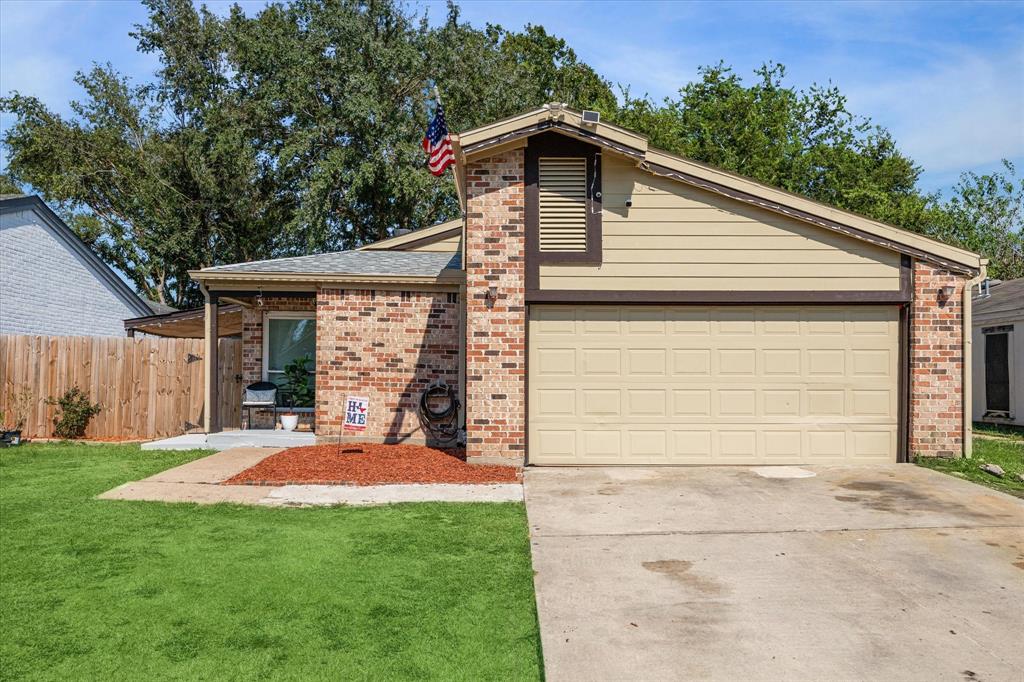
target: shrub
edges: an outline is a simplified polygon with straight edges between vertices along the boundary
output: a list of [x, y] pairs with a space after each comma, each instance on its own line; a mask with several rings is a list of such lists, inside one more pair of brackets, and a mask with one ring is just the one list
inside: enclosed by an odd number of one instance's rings
[[50, 398], [46, 400], [47, 404], [58, 406], [59, 410], [53, 421], [55, 434], [61, 438], [70, 439], [81, 438], [84, 434], [89, 420], [101, 411], [101, 405], [90, 403], [88, 395], [77, 386], [68, 389], [59, 399]]
[[[13, 419], [13, 430], [17, 431], [23, 429], [27, 421], [33, 406], [34, 396], [30, 388], [24, 385], [20, 391], [10, 393], [8, 397], [8, 404], [10, 407]], [[2, 414], [0, 414], [0, 423], [4, 422]]]

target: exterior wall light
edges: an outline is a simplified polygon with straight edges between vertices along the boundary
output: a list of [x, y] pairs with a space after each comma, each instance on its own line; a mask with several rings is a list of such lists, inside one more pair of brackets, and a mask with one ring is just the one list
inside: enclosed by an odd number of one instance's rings
[[486, 304], [487, 308], [493, 308], [494, 304], [497, 299], [497, 286], [489, 286], [486, 295]]

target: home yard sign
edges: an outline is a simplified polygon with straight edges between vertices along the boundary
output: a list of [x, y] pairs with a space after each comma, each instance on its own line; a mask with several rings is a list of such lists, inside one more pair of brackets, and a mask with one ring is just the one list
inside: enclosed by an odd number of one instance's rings
[[367, 397], [350, 396], [346, 398], [346, 405], [343, 429], [351, 431], [365, 431], [367, 423], [368, 413], [368, 405], [369, 401]]

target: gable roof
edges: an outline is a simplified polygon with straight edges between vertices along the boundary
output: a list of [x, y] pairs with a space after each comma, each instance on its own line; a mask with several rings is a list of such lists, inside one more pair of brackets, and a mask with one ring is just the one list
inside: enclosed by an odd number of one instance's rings
[[460, 218], [432, 226], [408, 232], [408, 233], [370, 243], [355, 249], [359, 251], [401, 249], [439, 241], [461, 233], [464, 219]]
[[988, 296], [978, 297], [974, 299], [973, 319], [976, 324], [982, 322], [990, 322], [995, 319], [1006, 318], [1024, 319], [1024, 277], [1012, 280], [1004, 281], [990, 287]]
[[[643, 170], [739, 201], [788, 216], [902, 253], [922, 259], [963, 274], [976, 274], [985, 261], [979, 255], [900, 228], [877, 221], [763, 184], [742, 176], [689, 160], [649, 146], [646, 138], [623, 128], [605, 123], [584, 123], [581, 112], [553, 102], [538, 109], [461, 133], [452, 138], [458, 157], [457, 172], [462, 172], [466, 159], [488, 155], [524, 144], [525, 138], [548, 130], [585, 141], [631, 159]], [[460, 174], [458, 186], [465, 180]]]
[[189, 273], [193, 278], [202, 281], [258, 277], [264, 279], [295, 281], [357, 281], [370, 279], [429, 280], [461, 276], [459, 254], [430, 252], [382, 251], [345, 251], [216, 266]]
[[139, 315], [152, 315], [159, 308], [167, 308], [161, 304], [151, 304], [134, 291], [75, 234], [67, 225], [48, 205], [35, 195], [2, 195], [0, 199], [0, 213], [8, 213], [27, 210], [32, 210], [68, 249], [79, 256], [96, 278], [110, 287], [114, 294]]

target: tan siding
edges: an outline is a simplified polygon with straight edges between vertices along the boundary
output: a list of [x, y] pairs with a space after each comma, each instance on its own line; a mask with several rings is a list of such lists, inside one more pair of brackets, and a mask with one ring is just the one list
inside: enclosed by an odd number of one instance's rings
[[[602, 290], [898, 290], [900, 255], [896, 252], [688, 186], [681, 183], [644, 172], [627, 161], [605, 153], [603, 164], [603, 266], [540, 266], [541, 289]], [[631, 196], [634, 206], [627, 208], [624, 201]]]
[[425, 252], [439, 252], [452, 253], [460, 251], [461, 239], [461, 235], [456, 234], [450, 237], [436, 241], [419, 244], [413, 244], [407, 247], [403, 246], [397, 246], [394, 250]]

